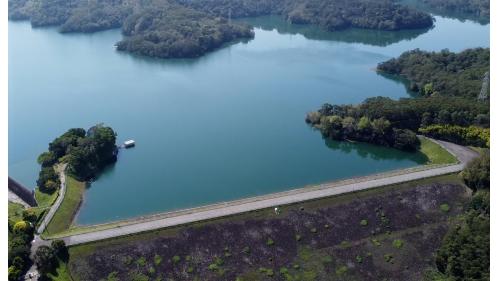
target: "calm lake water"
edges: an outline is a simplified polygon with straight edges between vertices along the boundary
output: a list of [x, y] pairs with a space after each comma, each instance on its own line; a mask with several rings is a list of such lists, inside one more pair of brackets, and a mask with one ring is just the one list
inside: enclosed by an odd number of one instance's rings
[[414, 48], [459, 51], [469, 47], [489, 46], [489, 25], [437, 17], [434, 29], [405, 32], [380, 32], [355, 29], [333, 33], [305, 26], [291, 26], [273, 16], [247, 20], [255, 26], [255, 40], [233, 44], [198, 59], [184, 60], [157, 60], [137, 57], [115, 51], [113, 46], [121, 37], [119, 29], [91, 34], [59, 34], [55, 28], [32, 29], [28, 22], [9, 22], [9, 175], [33, 188], [39, 169], [36, 159], [52, 139], [72, 127], [87, 127], [103, 122], [116, 130], [119, 142], [133, 138], [137, 143], [136, 148], [120, 151], [119, 160], [90, 186], [77, 220], [81, 224], [99, 223], [153, 213], [280, 191], [311, 184], [419, 165], [426, 160], [421, 155], [362, 144], [326, 142], [304, 122], [305, 114], [325, 103], [358, 103], [368, 97], [379, 95], [395, 98], [409, 96], [403, 82], [378, 75], [374, 70], [377, 63]]

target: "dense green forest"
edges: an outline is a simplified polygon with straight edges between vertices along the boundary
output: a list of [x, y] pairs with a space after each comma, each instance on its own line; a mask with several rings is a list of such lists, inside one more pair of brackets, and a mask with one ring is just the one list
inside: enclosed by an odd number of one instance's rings
[[38, 162], [42, 167], [37, 184], [42, 192], [50, 193], [56, 190], [59, 182], [58, 177], [53, 168], [56, 163], [63, 162], [68, 164], [67, 171], [76, 178], [83, 181], [95, 178], [102, 169], [107, 165], [116, 161], [117, 157], [116, 136], [115, 132], [109, 127], [101, 125], [96, 125], [86, 131], [81, 128], [74, 128], [69, 130], [50, 143], [48, 151], [41, 154], [38, 158]]
[[31, 245], [34, 235], [34, 224], [37, 218], [37, 216], [24, 209], [22, 216], [22, 219], [18, 221], [12, 221], [9, 216], [8, 225], [8, 280], [13, 281], [18, 280], [28, 269], [31, 265], [31, 262], [29, 258]]
[[120, 41], [117, 45], [118, 50], [123, 50], [147, 56], [167, 58], [198, 57], [212, 50], [221, 46], [225, 43], [241, 38], [253, 38], [254, 34], [249, 26], [242, 24], [235, 24], [229, 23], [226, 19], [213, 17], [209, 16], [204, 13], [175, 4], [173, 4], [168, 7], [154, 8], [150, 8], [143, 10], [128, 17], [123, 24], [122, 31], [126, 36], [124, 40]]
[[478, 48], [466, 50], [460, 53], [453, 53], [446, 50], [439, 52], [427, 52], [416, 50], [403, 53], [399, 58], [389, 60], [378, 65], [378, 70], [392, 74], [401, 75], [410, 80], [411, 88], [420, 92], [422, 97], [411, 99], [405, 98], [398, 100], [380, 97], [370, 98], [358, 105], [337, 105], [325, 104], [317, 111], [309, 113], [306, 117], [306, 122], [319, 129], [324, 137], [341, 140], [354, 140], [395, 147], [400, 149], [413, 150], [418, 146], [418, 139], [413, 135], [418, 132], [425, 135], [461, 144], [485, 147], [489, 147], [489, 77], [489, 49]]
[[[337, 105], [325, 104], [317, 111], [307, 113], [306, 122], [319, 129], [324, 137], [340, 140], [353, 140], [366, 142], [408, 150], [414, 150], [418, 145], [418, 139], [414, 136], [418, 130], [432, 125], [455, 125], [459, 127], [489, 127], [489, 104], [474, 101], [460, 97], [433, 96], [425, 98], [405, 98], [398, 100], [382, 97], [376, 97], [367, 99], [359, 105]], [[476, 144], [481, 144], [480, 140], [474, 140]], [[479, 133], [477, 137], [483, 137]]]
[[384, 30], [393, 30], [423, 28], [432, 26], [433, 20], [431, 16], [423, 12], [397, 4], [392, 1], [356, 0], [262, 0], [255, 1], [251, 0], [236, 0], [232, 1], [220, 0], [178, 0], [183, 4], [209, 13], [218, 16], [246, 17], [273, 14], [282, 16], [291, 23], [302, 24], [314, 24], [331, 31], [353, 27]]
[[392, 30], [426, 28], [433, 25], [433, 19], [429, 14], [386, 0], [334, 0], [250, 0], [202, 0], [198, 1], [182, 0], [111, 0], [89, 1], [39, 0], [9, 0], [9, 20], [30, 20], [33, 26], [58, 25], [61, 32], [92, 32], [114, 28], [122, 28], [125, 38], [117, 44], [117, 49], [148, 56], [165, 58], [196, 57], [234, 40], [252, 38], [253, 34], [251, 27], [243, 23], [233, 22], [232, 18], [273, 14], [282, 16], [292, 23], [308, 23], [317, 25], [327, 30], [335, 30], [353, 27], [382, 30]]
[[438, 52], [428, 52], [417, 49], [403, 53], [400, 57], [392, 59], [381, 63], [377, 66], [377, 70], [386, 73], [400, 75], [410, 80], [410, 88], [420, 93], [425, 96], [434, 96], [438, 95], [447, 96], [458, 96], [472, 98], [487, 99], [489, 96], [489, 83], [485, 84], [484, 92], [482, 98], [480, 94], [483, 88], [483, 80], [489, 80], [489, 68], [490, 52], [489, 48], [478, 48], [474, 49], [468, 49], [459, 53], [455, 53], [445, 50]]
[[465, 183], [473, 189], [474, 193], [471, 201], [467, 207], [465, 214], [462, 215], [443, 240], [442, 244], [436, 255], [436, 270], [431, 271], [427, 279], [435, 281], [490, 280], [489, 274], [490, 270], [490, 195], [489, 191], [490, 185], [490, 162], [489, 151], [486, 151], [478, 158], [469, 163], [464, 171], [462, 176]]

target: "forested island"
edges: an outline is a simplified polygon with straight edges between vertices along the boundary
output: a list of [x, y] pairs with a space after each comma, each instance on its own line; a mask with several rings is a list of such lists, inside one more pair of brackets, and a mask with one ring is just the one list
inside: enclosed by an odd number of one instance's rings
[[423, 96], [419, 98], [404, 98], [397, 100], [381, 97], [370, 98], [358, 105], [337, 105], [325, 104], [319, 110], [307, 114], [305, 121], [320, 130], [323, 136], [331, 139], [360, 141], [389, 146], [405, 150], [415, 150], [419, 143], [416, 133], [461, 144], [483, 147], [489, 147], [489, 86], [484, 77], [489, 73], [489, 49], [469, 49], [457, 54], [446, 51], [432, 53], [416, 50], [404, 53], [399, 58], [380, 63], [377, 69], [388, 73], [401, 75], [409, 79], [413, 89], [419, 91]]
[[105, 0], [101, 1], [83, 1], [77, 2], [58, 0], [9, 0], [9, 20], [30, 20], [33, 26], [60, 26], [60, 32], [94, 32], [114, 28], [121, 28], [125, 38], [117, 44], [117, 49], [151, 57], [172, 58], [198, 57], [227, 43], [239, 39], [248, 39], [254, 36], [251, 27], [245, 24], [233, 22], [231, 18], [265, 15], [280, 15], [290, 22], [300, 24], [313, 24], [330, 31], [354, 27], [381, 30], [394, 30], [427, 28], [433, 25], [433, 18], [427, 13], [389, 1], [365, 0], [342, 1], [296, 0], [261, 0], [257, 1], [237, 0], [228, 2], [223, 0], [198, 1], [180, 0], [138, 1], [134, 0], [124, 1]]

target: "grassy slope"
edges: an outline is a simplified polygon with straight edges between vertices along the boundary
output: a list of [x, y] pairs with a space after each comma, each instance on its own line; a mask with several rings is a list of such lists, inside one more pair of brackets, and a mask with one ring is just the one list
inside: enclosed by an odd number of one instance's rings
[[457, 159], [447, 151], [437, 144], [433, 142], [426, 138], [420, 138], [421, 143], [419, 151], [427, 156], [428, 160], [429, 159], [427, 164], [449, 164], [456, 163]]
[[66, 263], [60, 260], [59, 259], [59, 264], [57, 268], [56, 267], [56, 271], [53, 275], [52, 273], [50, 274], [49, 275], [50, 280], [55, 281], [72, 281], [71, 274], [70, 276], [69, 270]]
[[62, 203], [47, 227], [44, 233], [45, 236], [55, 234], [63, 231], [69, 228], [81, 202], [85, 191], [85, 182], [80, 182], [68, 176], [67, 175], [67, 180], [66, 193]]
[[58, 195], [58, 192], [55, 192], [51, 194], [46, 193], [42, 192], [37, 188], [35, 190], [35, 198], [37, 202], [39, 207], [48, 207], [52, 205], [55, 201]]
[[13, 221], [16, 222], [22, 220], [22, 215], [24, 208], [21, 204], [10, 202], [8, 202], [8, 218]]
[[[92, 253], [99, 248], [114, 245], [119, 245], [131, 243], [137, 241], [143, 241], [155, 238], [159, 236], [170, 237], [174, 236], [184, 229], [191, 227], [201, 227], [207, 225], [222, 223], [232, 221], [236, 221], [241, 222], [247, 220], [272, 218], [276, 216], [271, 208], [255, 211], [222, 218], [193, 223], [186, 225], [158, 230], [106, 240], [70, 247], [70, 261], [82, 258]], [[283, 206], [281, 208], [282, 214], [286, 214], [289, 210], [296, 209], [300, 206], [310, 210], [347, 202], [358, 199], [375, 195], [392, 190], [401, 190], [410, 189], [420, 184], [437, 183], [449, 183], [462, 184], [462, 182], [456, 174], [448, 175], [424, 179], [396, 185], [391, 185], [373, 189], [336, 196], [305, 202]], [[304, 261], [303, 253], [299, 253], [297, 262], [303, 266], [314, 267], [314, 263]], [[311, 253], [312, 256], [323, 256], [323, 252]], [[395, 233], [393, 239], [400, 237], [404, 232], [400, 233]], [[244, 276], [251, 279], [252, 273], [248, 274], [251, 276]], [[280, 273], [275, 272], [276, 275]]]

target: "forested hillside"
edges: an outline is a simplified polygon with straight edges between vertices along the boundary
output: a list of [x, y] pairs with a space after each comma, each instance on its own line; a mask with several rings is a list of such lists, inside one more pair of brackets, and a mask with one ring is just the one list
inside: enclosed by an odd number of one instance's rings
[[410, 88], [415, 91], [419, 91], [423, 96], [457, 96], [469, 98], [479, 98], [483, 99], [489, 96], [489, 86], [487, 83], [483, 92], [484, 97], [480, 97], [481, 90], [483, 89], [483, 82], [489, 75], [489, 68], [490, 52], [489, 48], [478, 48], [474, 49], [469, 49], [459, 53], [455, 53], [445, 50], [438, 52], [428, 52], [417, 49], [403, 53], [400, 57], [389, 60], [378, 65], [377, 70], [386, 73], [400, 75], [408, 79], [411, 83]]
[[302, 24], [314, 24], [331, 31], [353, 27], [384, 30], [393, 30], [423, 28], [432, 26], [433, 22], [431, 16], [420, 11], [396, 4], [391, 1], [359, 0], [265, 0], [254, 1], [250, 0], [236, 0], [232, 1], [220, 0], [178, 0], [183, 4], [209, 13], [218, 16], [246, 17], [273, 14], [281, 15], [291, 23]]
[[241, 23], [234, 23], [231, 18], [274, 14], [282, 16], [291, 22], [302, 24], [314, 24], [331, 31], [353, 27], [382, 30], [392, 30], [425, 28], [433, 25], [433, 18], [428, 14], [390, 1], [366, 0], [320, 0], [259, 0], [255, 1], [243, 0], [228, 1], [224, 0], [153, 0], [146, 1], [132, 0], [72, 1], [59, 0], [9, 0], [9, 20], [30, 20], [33, 26], [46, 26], [53, 25], [60, 26], [60, 32], [92, 32], [114, 28], [121, 28], [127, 37], [117, 44], [118, 49], [153, 57], [169, 58], [186, 57], [197, 57], [236, 39], [253, 38], [253, 33], [250, 27]]
[[437, 10], [446, 11], [458, 12], [467, 14], [471, 14], [483, 18], [489, 18], [490, 14], [490, 0], [419, 0], [422, 2]]
[[412, 99], [408, 98], [397, 100], [381, 97], [370, 98], [358, 105], [337, 105], [325, 104], [319, 110], [307, 113], [306, 122], [319, 129], [324, 137], [340, 140], [356, 140], [408, 150], [414, 150], [418, 145], [417, 133], [466, 145], [489, 147], [489, 79], [489, 49], [478, 48], [466, 50], [460, 53], [453, 53], [446, 50], [439, 52], [427, 52], [416, 50], [403, 53], [399, 58], [389, 60], [378, 65], [377, 69], [387, 73], [401, 75], [410, 80], [411, 88], [420, 92], [422, 97]]

